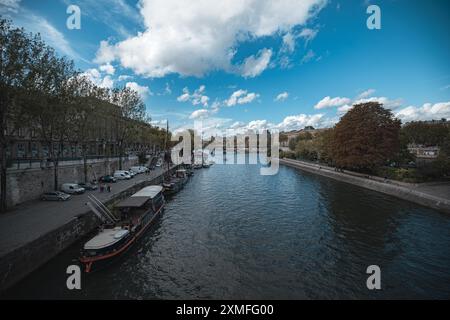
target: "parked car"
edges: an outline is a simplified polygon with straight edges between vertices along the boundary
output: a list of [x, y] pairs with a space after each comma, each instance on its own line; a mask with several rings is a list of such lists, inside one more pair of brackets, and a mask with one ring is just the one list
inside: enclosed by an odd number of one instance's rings
[[88, 183], [80, 182], [82, 183], [78, 183], [78, 185], [86, 190], [94, 190], [98, 189], [98, 186], [95, 184], [87, 182]]
[[62, 191], [69, 194], [81, 194], [85, 192], [85, 189], [79, 186], [78, 184], [74, 183], [66, 183], [62, 185], [61, 190]]
[[70, 195], [63, 192], [58, 191], [55, 191], [51, 192], [47, 192], [43, 194], [42, 193], [41, 199], [45, 201], [64, 201], [69, 200], [71, 196]]
[[118, 180], [127, 180], [131, 179], [131, 176], [127, 173], [124, 171], [116, 171], [114, 174], [114, 178]]
[[137, 174], [137, 172], [130, 170], [126, 171], [124, 171], [124, 173], [130, 175], [131, 179], [132, 178]]
[[134, 166], [132, 167], [131, 167], [129, 171], [132, 171], [138, 174], [147, 172], [149, 169], [147, 167], [143, 166]]
[[117, 179], [110, 175], [108, 175], [100, 177], [99, 181], [105, 183], [113, 183], [117, 182]]

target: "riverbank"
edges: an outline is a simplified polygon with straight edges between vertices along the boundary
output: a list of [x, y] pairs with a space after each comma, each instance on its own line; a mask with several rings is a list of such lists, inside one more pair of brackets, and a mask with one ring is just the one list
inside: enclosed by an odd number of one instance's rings
[[[74, 196], [67, 202], [54, 202], [34, 201], [18, 206], [12, 211], [0, 216], [0, 292], [11, 286], [41, 266], [81, 238], [94, 230], [98, 225], [99, 221], [86, 205], [88, 195], [93, 194], [107, 206], [126, 197], [148, 185], [161, 183], [165, 171], [161, 168], [157, 168], [148, 175], [141, 174], [130, 180], [112, 184], [112, 193], [93, 191], [78, 196]], [[176, 170], [175, 166], [169, 170]]]
[[450, 214], [450, 192], [445, 191], [450, 188], [448, 185], [433, 185], [427, 184], [422, 186], [421, 184], [410, 184], [402, 182], [387, 180], [378, 177], [370, 176], [349, 171], [339, 172], [334, 170], [334, 168], [316, 164], [309, 163], [297, 160], [285, 159], [280, 159], [281, 164], [289, 166], [312, 173], [317, 174], [337, 180], [359, 186], [368, 189], [390, 195], [401, 199], [406, 200]]

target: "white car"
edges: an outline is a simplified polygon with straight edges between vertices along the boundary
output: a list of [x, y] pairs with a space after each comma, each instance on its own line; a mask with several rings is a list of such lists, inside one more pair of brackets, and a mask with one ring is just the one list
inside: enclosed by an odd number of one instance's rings
[[131, 179], [131, 178], [130, 174], [126, 171], [116, 171], [113, 176], [115, 178], [118, 180], [127, 180]]
[[144, 173], [148, 171], [149, 169], [147, 167], [143, 166], [134, 166], [130, 168], [130, 171], [132, 171], [137, 174]]
[[74, 183], [63, 183], [61, 187], [61, 191], [68, 194], [81, 194], [85, 192], [85, 189], [79, 186], [78, 184]]

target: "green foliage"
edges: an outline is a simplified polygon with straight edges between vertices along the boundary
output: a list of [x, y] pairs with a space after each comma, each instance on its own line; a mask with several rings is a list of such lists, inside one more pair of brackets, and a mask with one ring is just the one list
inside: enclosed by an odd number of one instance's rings
[[146, 156], [146, 153], [144, 152], [140, 152], [138, 155], [138, 160], [140, 165], [144, 165], [146, 164], [148, 160]]
[[407, 143], [424, 145], [431, 146], [440, 146], [444, 144], [446, 139], [449, 134], [449, 127], [447, 123], [441, 122], [432, 123], [424, 122], [412, 122], [405, 125], [402, 129], [402, 133], [405, 138]]

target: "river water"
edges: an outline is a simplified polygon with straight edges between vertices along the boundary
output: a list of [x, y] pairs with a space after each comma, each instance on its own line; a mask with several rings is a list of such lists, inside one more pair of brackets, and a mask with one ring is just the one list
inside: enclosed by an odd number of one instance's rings
[[[215, 165], [208, 169], [197, 170], [183, 190], [168, 201], [165, 212], [152, 228], [123, 259], [106, 269], [89, 275], [82, 275], [82, 290], [69, 291], [66, 287], [66, 268], [78, 254], [82, 242], [75, 244], [5, 293], [5, 298], [72, 299], [152, 299], [156, 298], [183, 299], [331, 299], [450, 298], [450, 217], [439, 212], [375, 192], [282, 166], [276, 176], [261, 176], [257, 165]], [[381, 291], [369, 291], [366, 286], [368, 265], [378, 265], [381, 269]]]

